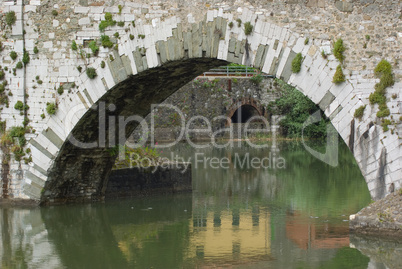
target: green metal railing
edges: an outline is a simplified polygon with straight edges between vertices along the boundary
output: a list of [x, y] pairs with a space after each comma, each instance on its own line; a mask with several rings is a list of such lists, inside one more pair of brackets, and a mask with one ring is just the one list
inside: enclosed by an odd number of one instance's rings
[[264, 77], [273, 77], [273, 76], [263, 73], [259, 70], [255, 68], [251, 67], [243, 66], [223, 66], [216, 68], [212, 69], [207, 72], [203, 73], [202, 77], [203, 75], [204, 77], [209, 76], [224, 76], [228, 77], [235, 76], [243, 76], [247, 77], [251, 76], [260, 75]]

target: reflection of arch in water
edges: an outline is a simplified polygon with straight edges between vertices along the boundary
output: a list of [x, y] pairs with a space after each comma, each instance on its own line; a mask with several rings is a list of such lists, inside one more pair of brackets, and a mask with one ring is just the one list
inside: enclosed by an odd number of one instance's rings
[[258, 101], [253, 98], [249, 97], [245, 98], [244, 98], [234, 101], [232, 105], [228, 108], [227, 109], [228, 113], [227, 114], [228, 120], [227, 125], [229, 125], [233, 123], [245, 123], [251, 118], [254, 116], [262, 116], [266, 117], [266, 111], [264, 107]]

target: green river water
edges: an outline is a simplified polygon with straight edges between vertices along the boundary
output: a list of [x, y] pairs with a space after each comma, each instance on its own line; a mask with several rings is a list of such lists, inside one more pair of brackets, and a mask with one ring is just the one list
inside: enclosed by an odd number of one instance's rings
[[[348, 217], [370, 203], [370, 197], [367, 186], [353, 157], [345, 145], [341, 145], [339, 151], [339, 165], [333, 168], [316, 159], [306, 151], [301, 143], [283, 142], [277, 148], [255, 149], [244, 146], [227, 149], [208, 148], [196, 150], [184, 144], [162, 152], [162, 156], [169, 156], [173, 153], [185, 158], [192, 157], [193, 193], [107, 201], [103, 203], [44, 207], [31, 209], [5, 208], [0, 209], [0, 268], [313, 268], [386, 268], [388, 261], [376, 256], [378, 244], [389, 259], [400, 258], [402, 245], [378, 240], [373, 243], [368, 239], [348, 235]], [[249, 153], [249, 158], [270, 156], [284, 162], [279, 164], [265, 163], [266, 168], [254, 169], [236, 164], [236, 158], [244, 158]], [[214, 169], [201, 162], [195, 163], [197, 153], [199, 157], [210, 157], [226, 158], [231, 161], [225, 169]]]

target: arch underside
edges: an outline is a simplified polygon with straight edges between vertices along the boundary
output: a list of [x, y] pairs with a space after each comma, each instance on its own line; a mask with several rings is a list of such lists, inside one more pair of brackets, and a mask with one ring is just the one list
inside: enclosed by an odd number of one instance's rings
[[[69, 137], [72, 136], [77, 140], [84, 143], [99, 142], [99, 130], [100, 122], [104, 120], [99, 117], [98, 108], [100, 103], [104, 102], [107, 108], [111, 104], [115, 105], [115, 111], [106, 110], [105, 143], [106, 147], [97, 147], [88, 149], [77, 147], [67, 140], [63, 145], [58, 155], [49, 171], [48, 176], [41, 199], [41, 203], [89, 200], [98, 200], [103, 198], [106, 189], [107, 179], [117, 156], [109, 151], [114, 145], [123, 144], [119, 139], [119, 117], [125, 118], [137, 115], [143, 118], [150, 113], [151, 105], [160, 103], [191, 80], [206, 71], [216, 66], [225, 65], [226, 61], [208, 58], [197, 58], [167, 63], [159, 67], [152, 68], [130, 77], [117, 85], [96, 102], [92, 108], [87, 111], [74, 128]], [[125, 138], [129, 137], [138, 124], [135, 120], [127, 124], [125, 130]], [[109, 123], [111, 118], [115, 120], [115, 132], [109, 133], [113, 128]]]

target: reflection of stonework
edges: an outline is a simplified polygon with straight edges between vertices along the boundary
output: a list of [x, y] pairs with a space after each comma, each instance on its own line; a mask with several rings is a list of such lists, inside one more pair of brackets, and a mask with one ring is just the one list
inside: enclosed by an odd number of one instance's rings
[[0, 257], [0, 267], [5, 268], [24, 268], [28, 265], [29, 268], [63, 268], [54, 246], [48, 236], [48, 233], [44, 224], [41, 220], [41, 211], [37, 209], [12, 209], [0, 208], [0, 242], [1, 246]]

